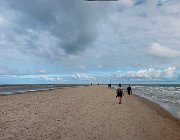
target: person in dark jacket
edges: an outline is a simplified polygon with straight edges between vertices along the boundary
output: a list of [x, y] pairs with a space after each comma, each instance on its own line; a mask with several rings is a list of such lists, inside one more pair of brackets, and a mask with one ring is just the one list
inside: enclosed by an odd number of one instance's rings
[[132, 94], [132, 90], [130, 85], [127, 87], [127, 91], [129, 95]]
[[122, 102], [123, 90], [120, 86], [118, 89], [117, 87], [116, 93], [116, 95], [117, 93], [116, 98], [119, 97], [119, 104], [123, 103]]

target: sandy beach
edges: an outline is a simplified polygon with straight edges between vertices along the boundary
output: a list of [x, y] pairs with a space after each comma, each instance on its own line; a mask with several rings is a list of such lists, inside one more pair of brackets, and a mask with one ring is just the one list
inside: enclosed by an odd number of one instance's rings
[[158, 105], [147, 100], [133, 95], [129, 96], [126, 93], [122, 100], [122, 104], [118, 104], [118, 99], [115, 98], [116, 94], [115, 90], [104, 86], [87, 86], [89, 87], [84, 87], [61, 89], [45, 91], [23, 93], [19, 94], [0, 96], [0, 140], [52, 140], [58, 139], [65, 140], [96, 140], [94, 139], [103, 140], [180, 140], [180, 121], [174, 118], [166, 111]]

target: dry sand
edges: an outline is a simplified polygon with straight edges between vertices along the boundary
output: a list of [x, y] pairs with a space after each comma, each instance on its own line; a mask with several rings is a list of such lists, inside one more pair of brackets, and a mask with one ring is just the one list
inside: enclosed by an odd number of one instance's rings
[[118, 99], [115, 98], [115, 90], [102, 86], [90, 86], [88, 87], [73, 88], [34, 92], [30, 92], [22, 94], [9, 95], [5, 96], [0, 96], [0, 140], [47, 140], [45, 139], [52, 140], [58, 139], [65, 140], [92, 140], [96, 139], [101, 140], [180, 140], [180, 124], [179, 120], [174, 118], [167, 112], [156, 104], [136, 96], [129, 96], [126, 93], [122, 100], [123, 104], [118, 104]]

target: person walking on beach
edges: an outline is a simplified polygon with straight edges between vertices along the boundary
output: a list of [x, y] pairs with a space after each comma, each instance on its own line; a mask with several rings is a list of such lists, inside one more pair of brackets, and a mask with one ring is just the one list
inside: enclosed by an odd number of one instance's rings
[[132, 94], [132, 90], [130, 85], [127, 87], [127, 91], [129, 95]]
[[121, 84], [119, 84], [119, 87], [121, 87]]
[[116, 93], [116, 95], [117, 93], [116, 98], [119, 97], [119, 104], [123, 103], [122, 102], [123, 91], [121, 87], [118, 87]]

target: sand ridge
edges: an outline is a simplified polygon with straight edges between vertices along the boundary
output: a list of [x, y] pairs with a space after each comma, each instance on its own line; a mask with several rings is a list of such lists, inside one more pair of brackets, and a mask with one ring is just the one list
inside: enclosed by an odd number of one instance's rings
[[157, 104], [153, 108], [144, 100], [136, 96], [129, 96], [126, 93], [122, 100], [122, 104], [118, 104], [118, 99], [115, 98], [116, 94], [115, 89], [110, 89], [105, 86], [90, 86], [88, 87], [83, 87], [64, 89], [53, 90], [47, 91], [31, 92], [23, 94], [18, 94], [0, 97], [0, 139], [7, 139], [20, 140], [31, 139], [42, 140], [46, 139], [50, 140], [54, 139], [71, 140], [77, 140], [81, 139], [86, 140], [92, 140], [96, 139], [103, 140], [155, 140], [179, 140], [180, 136], [180, 129], [179, 120], [171, 119], [162, 108], [160, 113], [156, 108]]

